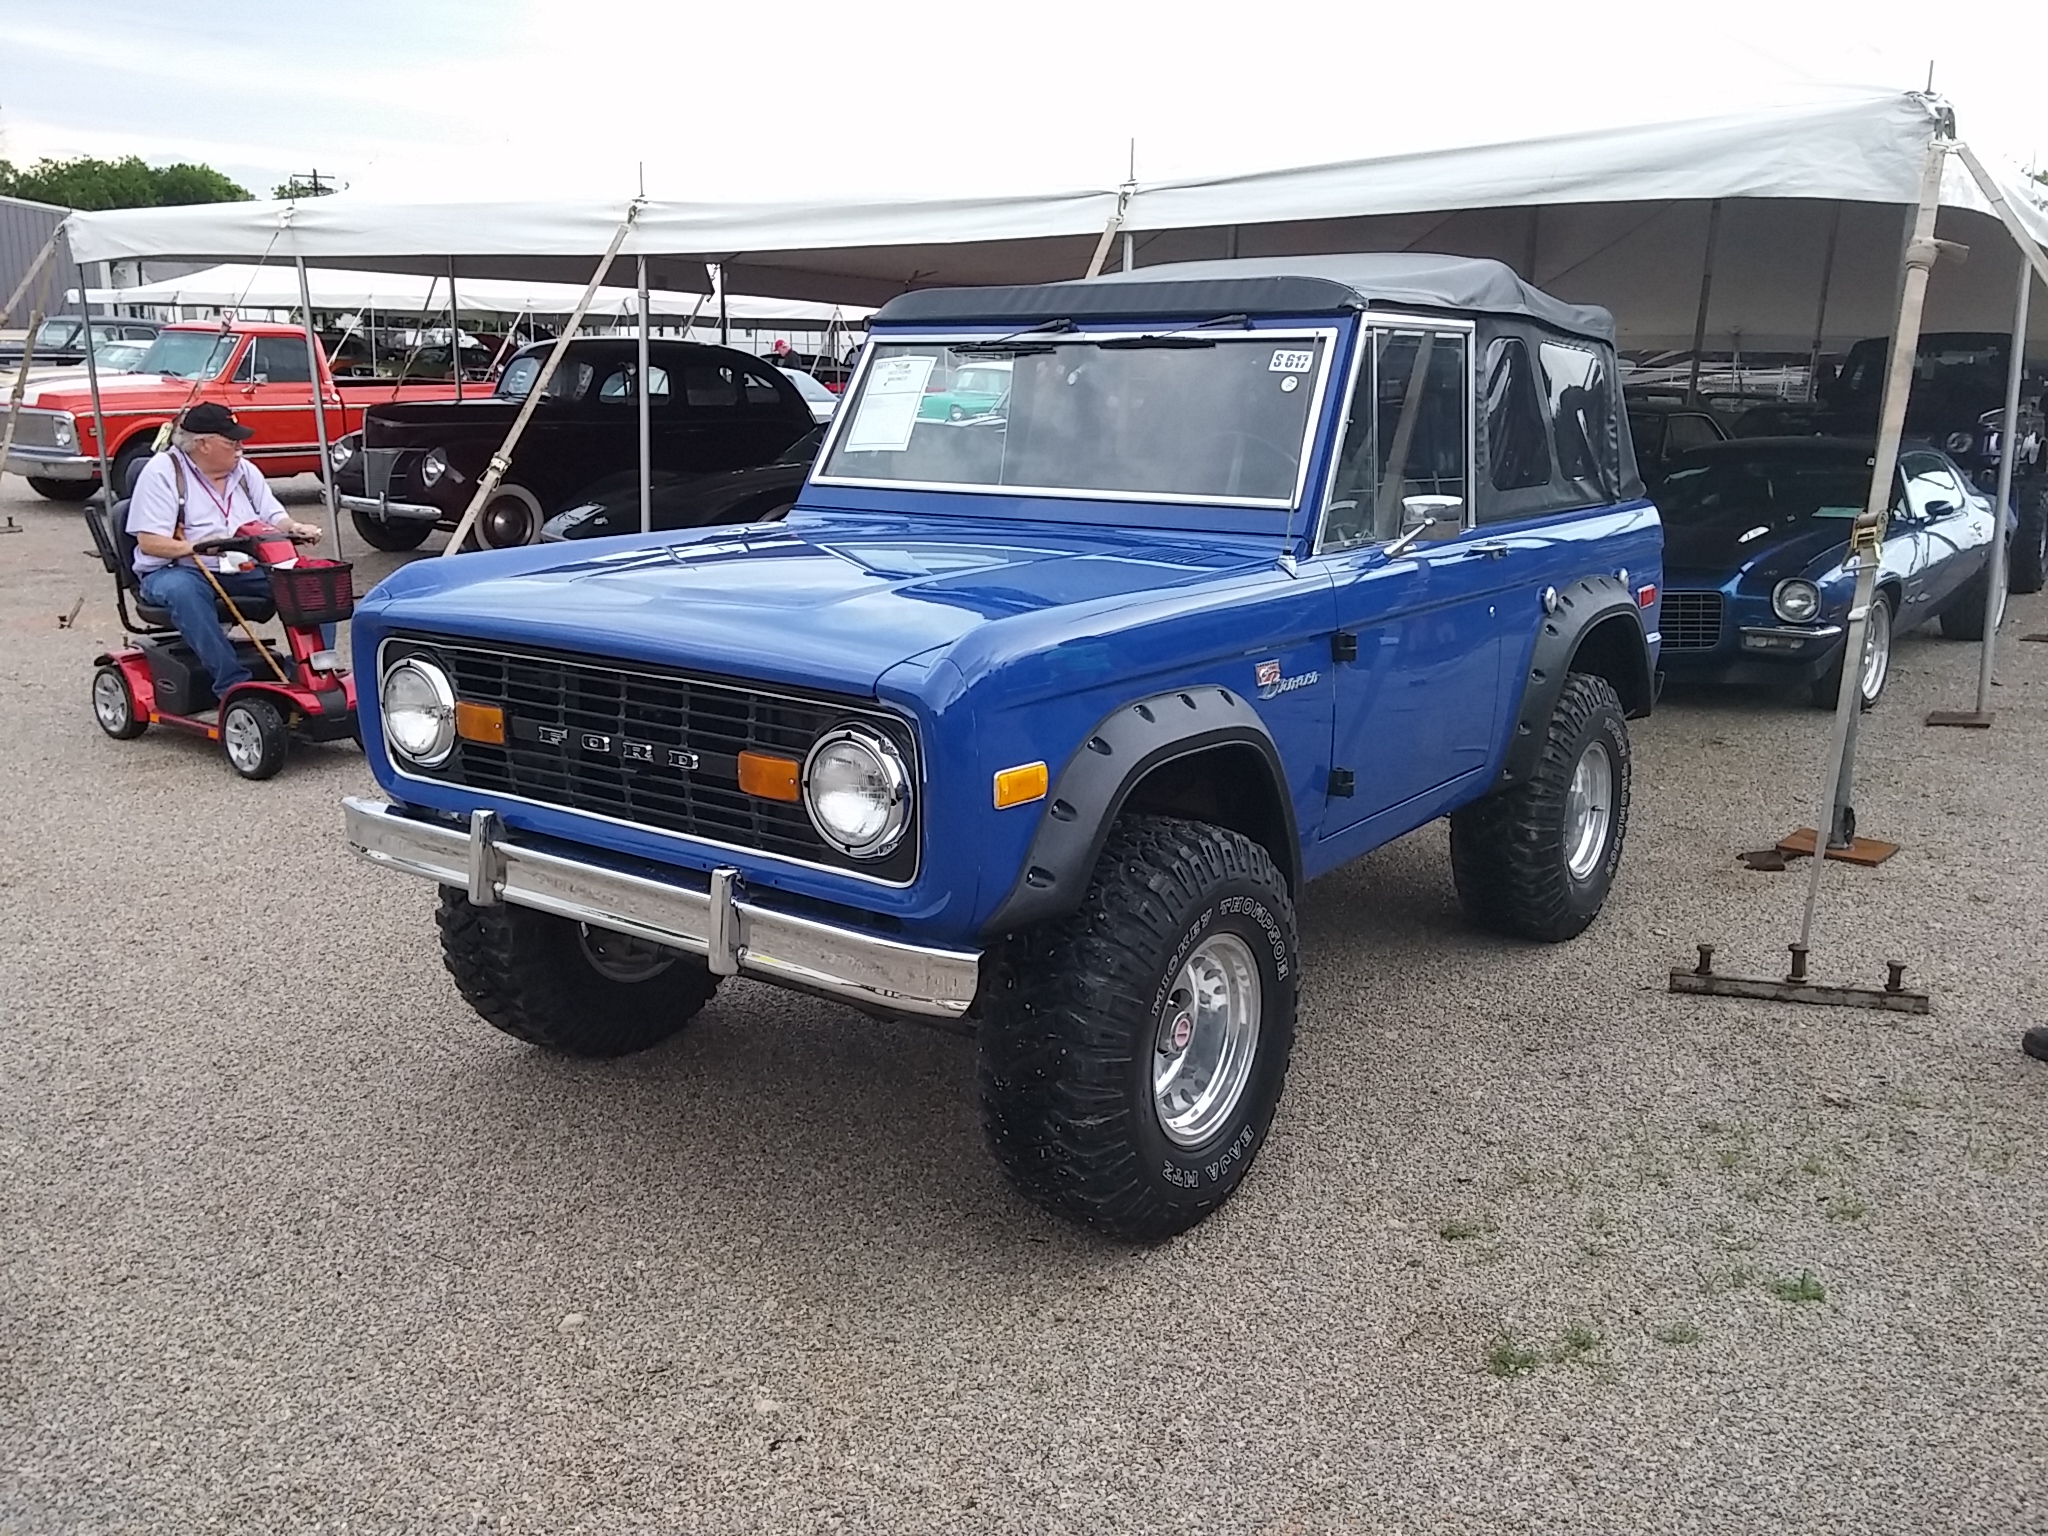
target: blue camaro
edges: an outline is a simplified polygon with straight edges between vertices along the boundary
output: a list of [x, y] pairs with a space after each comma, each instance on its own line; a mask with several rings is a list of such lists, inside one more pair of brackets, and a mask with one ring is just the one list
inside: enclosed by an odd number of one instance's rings
[[[1687, 453], [1673, 463], [1657, 497], [1665, 528], [1665, 589], [1661, 611], [1662, 664], [1673, 679], [1731, 683], [1808, 683], [1817, 706], [1832, 707], [1838, 695], [1854, 580], [1845, 563], [1851, 524], [1867, 502], [1873, 458], [1871, 445], [1843, 438], [1738, 439]], [[1944, 635], [1981, 639], [1993, 524], [1992, 499], [1975, 489], [1945, 454], [1915, 446], [1901, 452], [1866, 647], [1865, 705], [1874, 704], [1885, 686], [1894, 635], [1939, 617]]]

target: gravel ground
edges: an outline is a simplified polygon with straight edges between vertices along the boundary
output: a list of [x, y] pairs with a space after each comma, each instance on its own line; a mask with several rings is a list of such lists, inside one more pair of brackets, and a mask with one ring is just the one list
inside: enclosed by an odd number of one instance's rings
[[[1065, 1228], [1012, 1197], [980, 1146], [970, 1040], [737, 983], [674, 1043], [617, 1065], [552, 1061], [492, 1032], [462, 1006], [435, 955], [427, 888], [370, 871], [345, 850], [337, 798], [372, 784], [352, 747], [307, 748], [270, 784], [240, 783], [203, 743], [103, 739], [86, 704], [91, 657], [118, 638], [107, 588], [74, 515], [3, 481], [0, 508], [28, 530], [0, 545], [0, 882], [10, 907], [0, 975], [0, 1532], [420, 1531], [1987, 1532], [2048, 1531], [2047, 1070], [2018, 1054], [2016, 1033], [2048, 1015], [2035, 922], [2046, 896], [2036, 810], [2048, 793], [2048, 645], [2011, 644], [1992, 733], [1925, 731], [1921, 714], [1972, 700], [1976, 648], [1914, 636], [1865, 735], [1862, 823], [1906, 846], [1879, 871], [1830, 871], [1815, 974], [1872, 982], [1895, 954], [1936, 997], [1928, 1018], [1670, 996], [1665, 973], [1708, 938], [1729, 970], [1774, 970], [1796, 926], [1803, 876], [1747, 873], [1732, 857], [1810, 819], [1827, 718], [1788, 696], [1681, 696], [1640, 726], [1629, 851], [1607, 915], [1577, 943], [1540, 949], [1475, 936], [1456, 916], [1441, 825], [1412, 835], [1306, 892], [1301, 1040], [1272, 1142], [1229, 1208], [1168, 1246], [1132, 1252]], [[2048, 628], [2048, 598], [2025, 598], [2007, 634]]]

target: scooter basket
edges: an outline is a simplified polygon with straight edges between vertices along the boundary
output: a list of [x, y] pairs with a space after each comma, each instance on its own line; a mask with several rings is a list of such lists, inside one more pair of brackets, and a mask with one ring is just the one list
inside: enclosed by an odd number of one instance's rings
[[348, 619], [353, 611], [352, 564], [342, 561], [302, 561], [289, 568], [270, 568], [268, 572], [274, 605], [280, 622], [291, 628], [311, 628]]

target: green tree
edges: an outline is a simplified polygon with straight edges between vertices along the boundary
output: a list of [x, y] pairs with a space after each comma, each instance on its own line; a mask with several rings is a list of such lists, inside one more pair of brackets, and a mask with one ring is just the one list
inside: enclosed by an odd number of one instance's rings
[[83, 156], [64, 160], [42, 159], [24, 170], [0, 159], [0, 194], [85, 210], [180, 205], [249, 200], [252, 194], [213, 168], [202, 164], [181, 163], [153, 168], [136, 155], [114, 160]]

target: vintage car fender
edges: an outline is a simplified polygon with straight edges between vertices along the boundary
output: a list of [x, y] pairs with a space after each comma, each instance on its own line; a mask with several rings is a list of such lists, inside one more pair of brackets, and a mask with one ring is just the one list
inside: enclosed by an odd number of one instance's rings
[[1266, 783], [1251, 788], [1276, 806], [1280, 825], [1267, 840], [1291, 889], [1300, 887], [1301, 865], [1295, 810], [1279, 750], [1261, 717], [1244, 696], [1210, 683], [1153, 695], [1117, 709], [1101, 721], [1068, 760], [1050, 794], [1015, 883], [981, 931], [988, 939], [1078, 911], [1115, 818], [1140, 782], [1162, 765], [1219, 747], [1238, 747], [1261, 766]]

